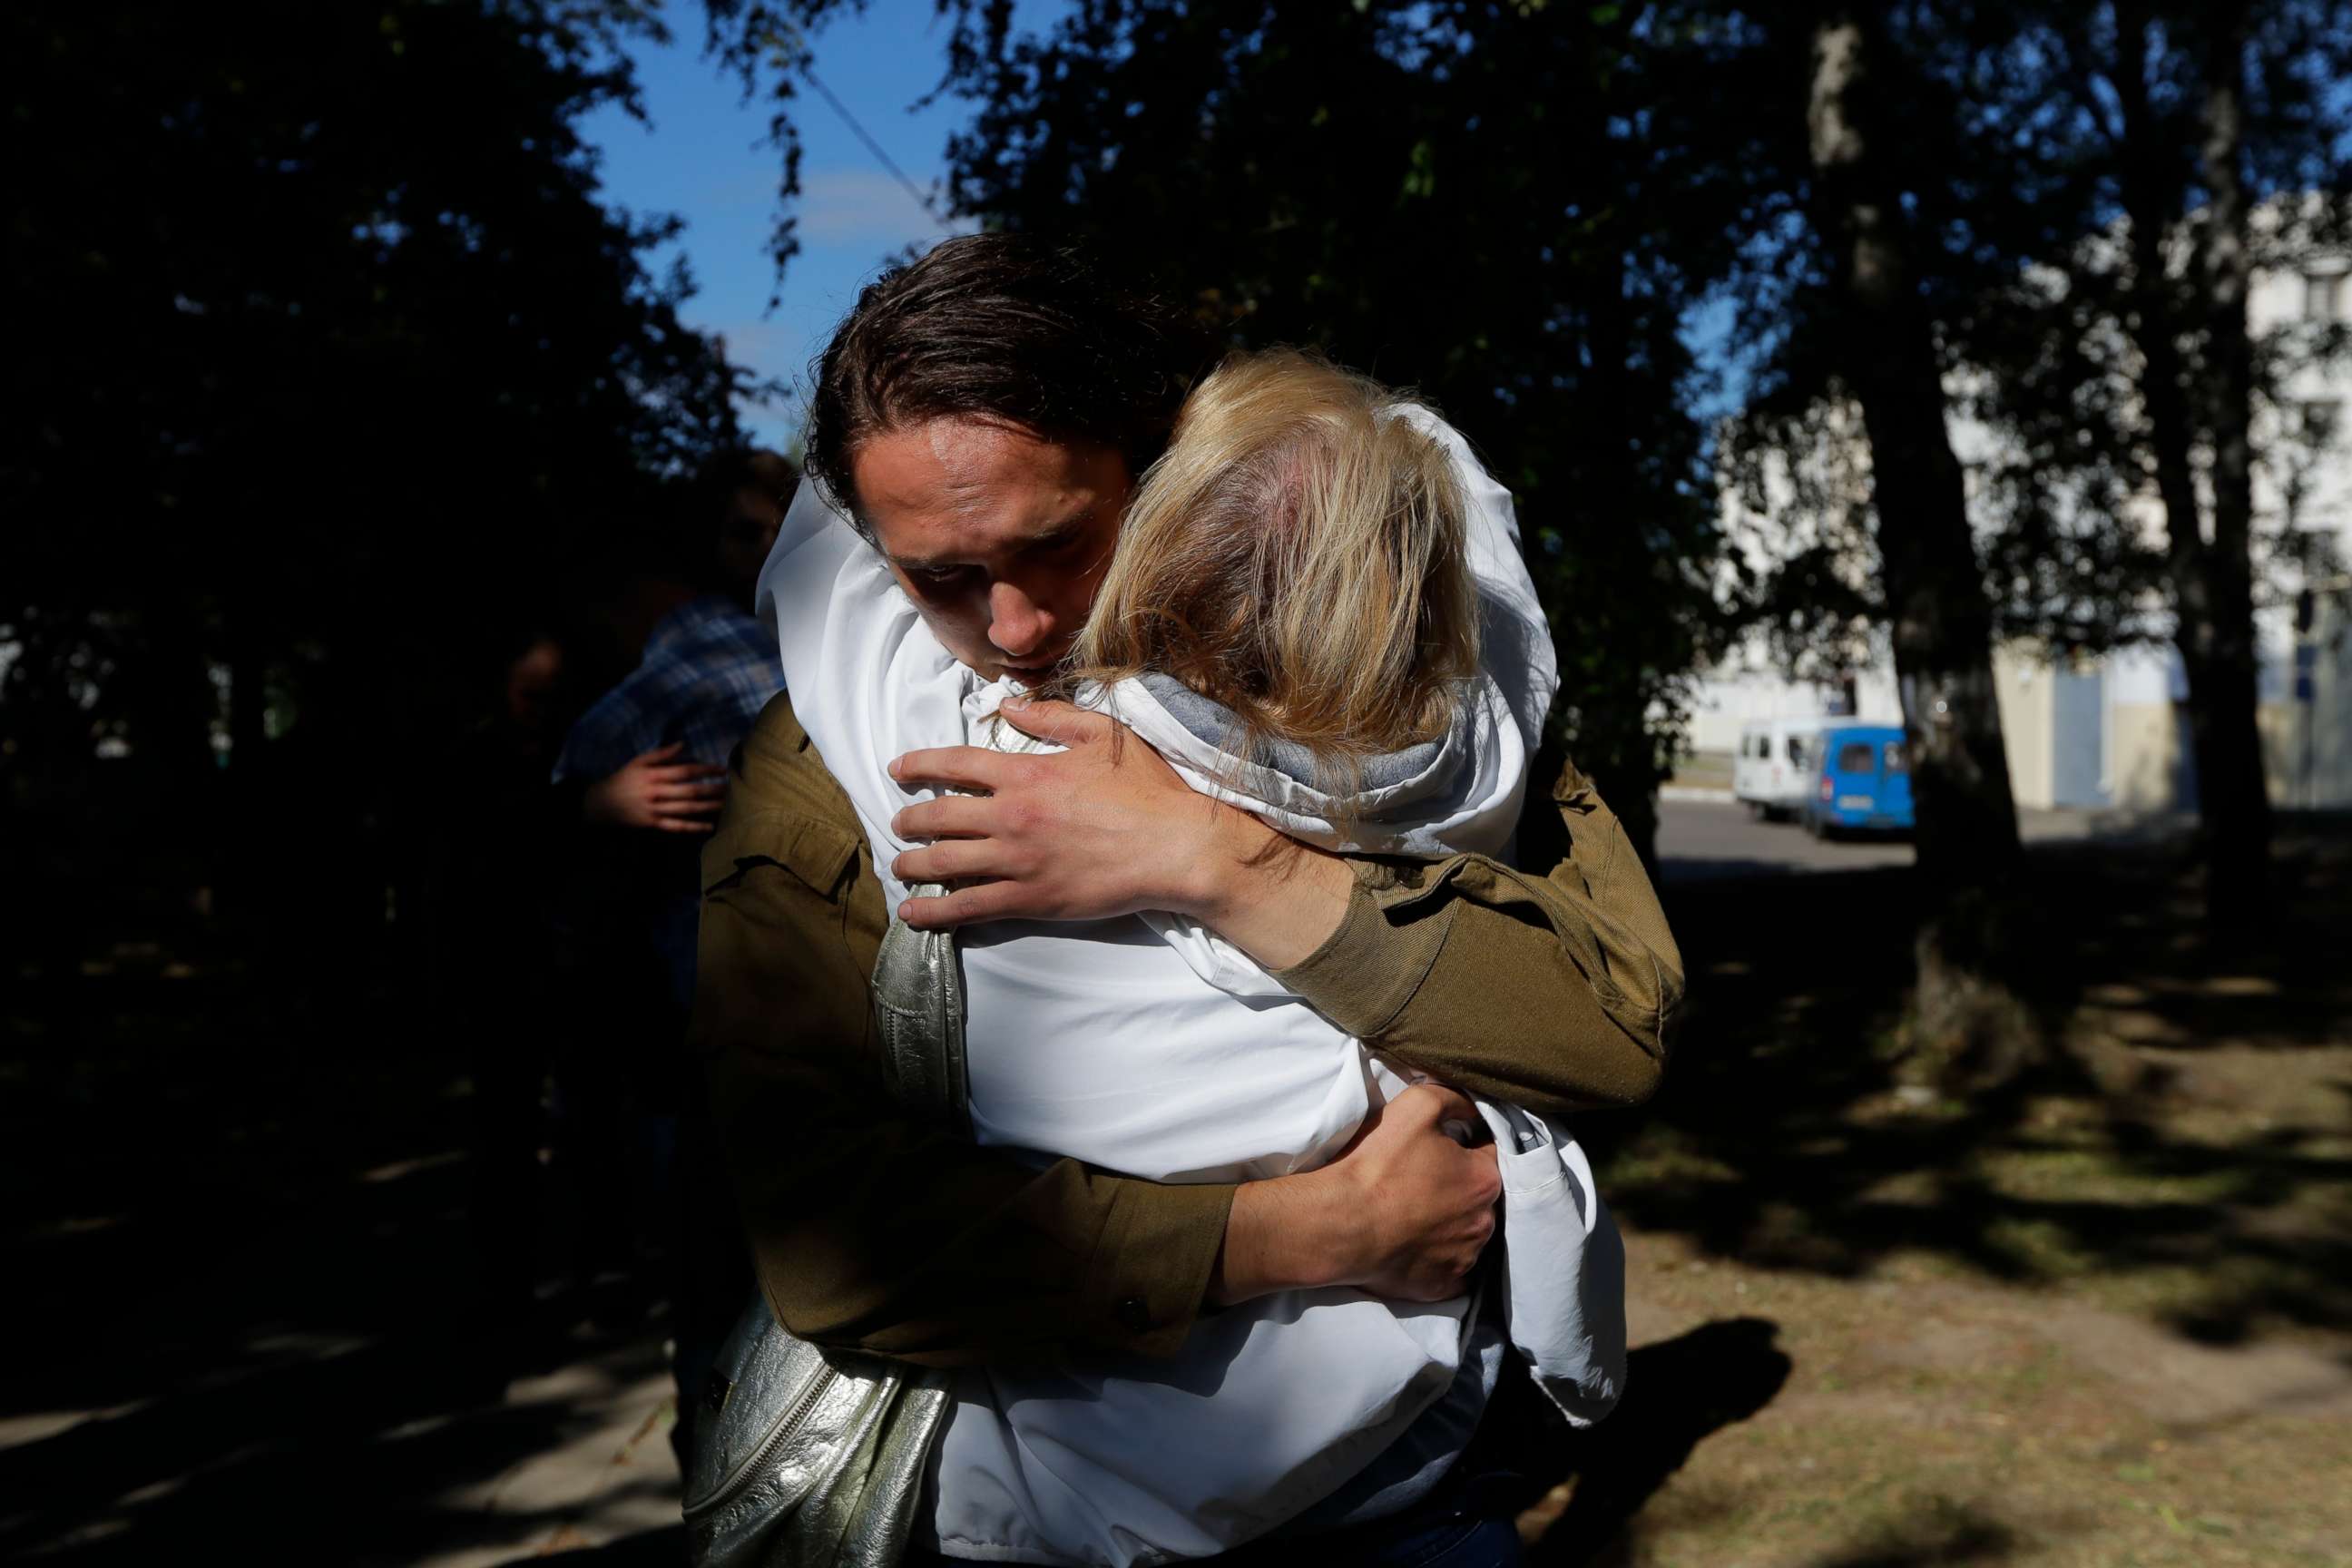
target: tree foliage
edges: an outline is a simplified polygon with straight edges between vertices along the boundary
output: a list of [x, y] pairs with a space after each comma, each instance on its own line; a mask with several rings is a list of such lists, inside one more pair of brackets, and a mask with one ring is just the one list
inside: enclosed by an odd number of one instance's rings
[[[2250, 314], [2250, 287], [2258, 268], [2298, 270], [2315, 249], [2343, 248], [2352, 201], [2352, 108], [2343, 86], [2352, 58], [2352, 7], [2331, 0], [2273, 0], [2188, 6], [2137, 0], [2094, 7], [2030, 8], [2023, 24], [2052, 64], [2053, 94], [2072, 106], [2080, 132], [2074, 152], [2105, 225], [2063, 258], [2051, 294], [2078, 300], [2088, 326], [2057, 330], [2059, 342], [2098, 342], [2053, 388], [2025, 384], [2008, 401], [2021, 423], [2076, 420], [2075, 459], [2116, 472], [2122, 504], [2095, 516], [2110, 533], [2141, 540], [2160, 570], [2126, 600], [2156, 608], [2170, 632], [2185, 678], [2206, 850], [2208, 910], [2220, 931], [2243, 931], [2261, 913], [2269, 854], [2268, 804], [2258, 713], [2258, 601], [2279, 591], [2277, 567], [2305, 564], [2319, 537], [2295, 529], [2302, 471], [2333, 432], [2314, 432], [2289, 414], [2285, 383], [2344, 349], [2342, 328], [2295, 322], [2256, 338]], [[2257, 470], [2267, 465], [2280, 505], [2257, 516]], [[2145, 505], [2154, 528], [2130, 514]]]
[[[2254, 717], [2255, 607], [2319, 542], [2291, 524], [2323, 439], [2283, 405], [2280, 384], [2345, 349], [2342, 330], [2295, 325], [2249, 338], [2246, 278], [2345, 247], [2352, 153], [2352, 8], [2336, 0], [2263, 0], [2239, 6], [1980, 0], [1872, 7], [1880, 74], [1903, 84], [1864, 106], [1881, 136], [1902, 149], [1874, 204], [1907, 235], [1916, 299], [1931, 321], [1949, 424], [1969, 469], [1976, 559], [1995, 635], [2032, 637], [2060, 655], [2173, 635], [2189, 672], [2198, 773], [2207, 781], [2216, 893], [2263, 864], [2261, 755]], [[1774, 326], [1731, 445], [1731, 474], [1752, 510], [1772, 514], [1770, 558], [1747, 583], [1748, 603], [1788, 658], [1832, 666], [1866, 657], [1865, 627], [1899, 619], [1881, 594], [1889, 528], [1910, 525], [1875, 506], [1839, 399], [1885, 344], [1858, 339], [1818, 223], [1769, 236], [1771, 259], [1741, 279], [1748, 311]], [[1801, 28], [1824, 9], [1796, 4], [1748, 13], [1759, 34]], [[2266, 467], [2285, 505], [2257, 517], [2251, 477]], [[2214, 142], [2217, 92], [2231, 104], [2226, 145]], [[1768, 104], [1776, 64], [1756, 77]]]
[[[6, 16], [11, 281], [22, 304], [0, 459], [0, 733], [15, 790], [65, 790], [99, 744], [202, 770], [223, 704], [254, 741], [264, 712], [361, 722], [446, 689], [458, 654], [611, 558], [657, 550], [666, 484], [731, 437], [736, 369], [677, 319], [688, 278], [647, 271], [665, 225], [606, 210], [575, 117], [635, 93], [625, 45], [667, 35], [646, 0], [392, 0], [379, 6], [78, 7], [36, 0]], [[1233, 343], [1305, 342], [1431, 398], [1512, 489], [1562, 658], [1561, 737], [1636, 817], [1673, 752], [1694, 669], [1741, 624], [1761, 623], [1790, 661], [1853, 663], [1890, 623], [1883, 530], [1851, 387], [1860, 328], [1817, 186], [1805, 119], [1823, 5], [1425, 1], [1082, 0], [1036, 31], [1000, 0], [940, 0], [951, 26], [947, 80], [973, 113], [950, 149], [954, 205], [984, 223], [1082, 236], [1168, 289]], [[2183, 556], [2142, 525], [2152, 501], [2196, 513], [2231, 426], [2210, 391], [2230, 352], [2210, 291], [2211, 7], [2159, 0], [1904, 0], [1871, 9], [1890, 90], [1868, 104], [1936, 366], [1965, 440], [1977, 559], [1948, 588], [1989, 602], [1992, 629], [2099, 649], [2172, 626]], [[2245, 225], [2257, 267], [2346, 241], [2352, 0], [2249, 0], [2238, 161], [2253, 211], [2293, 217]], [[704, 47], [774, 110], [780, 270], [796, 252], [797, 89], [841, 0], [704, 0]], [[2312, 328], [2248, 344], [2252, 458], [2291, 502], [2316, 446], [2270, 392], [2345, 335]], [[1726, 550], [1719, 484], [1775, 518], [1772, 550]], [[2277, 518], [2254, 519], [2247, 598], [2303, 542]], [[1704, 320], [1729, 322], [1713, 355], [1693, 349]]]
[[1533, 6], [1446, 3], [1277, 5], [1259, 0], [1087, 0], [1043, 33], [1015, 33], [1002, 6], [968, 13], [949, 85], [976, 99], [974, 121], [950, 146], [958, 210], [992, 225], [1087, 236], [1121, 264], [1155, 279], [1233, 343], [1311, 343], [1387, 381], [1417, 388], [1467, 435], [1517, 499], [1528, 560], [1552, 617], [1565, 679], [1559, 720], [1580, 762], [1638, 812], [1667, 767], [1695, 657], [1717, 634], [1707, 574], [1717, 549], [1705, 426], [1695, 412], [1706, 382], [1684, 332], [1690, 310], [1730, 268], [1754, 198], [1738, 159], [1721, 156], [1720, 51], [1672, 19], [1614, 5]]
[[[2091, 652], [2160, 633], [2165, 622], [2150, 617], [2168, 569], [2164, 547], [2142, 525], [2154, 485], [2154, 438], [2139, 389], [2127, 185], [2136, 175], [2150, 185], [2163, 225], [2164, 284], [2181, 326], [2184, 379], [2201, 385], [2202, 322], [2194, 257], [2208, 208], [2199, 162], [2202, 5], [2141, 6], [2145, 119], [2127, 126], [2119, 92], [2119, 14], [2116, 5], [1976, 0], [1976, 4], [1888, 6], [1886, 42], [1913, 89], [1886, 109], [1904, 153], [1898, 195], [1929, 247], [1922, 288], [1935, 321], [1954, 418], [1990, 437], [1968, 444], [1974, 513], [2000, 630]], [[2338, 0], [2269, 0], [2252, 8], [2245, 155], [2253, 197], [2270, 206], [2251, 237], [2257, 268], [2284, 268], [2347, 244], [2347, 156], [2352, 156], [2352, 10]], [[1760, 462], [1821, 447], [1820, 410], [1830, 383], [1818, 348], [1841, 330], [1808, 227], [1793, 226], [1759, 239], [1769, 258], [1742, 281], [1759, 370], [1741, 422], [1737, 478], [1762, 496]], [[2255, 346], [2258, 393], [2343, 347], [2341, 331], [2291, 324]], [[2315, 457], [2310, 434], [2284, 420], [2266, 432], [2259, 456], [2286, 481]], [[1810, 562], [1786, 583], [1765, 583], [1755, 602], [1802, 616], [1812, 602]], [[1837, 542], [1874, 567], [1865, 513]], [[1833, 510], [1834, 482], [1805, 490], [1804, 512], [1820, 519]], [[1801, 22], [1802, 7], [1750, 12], [1759, 31]], [[2262, 555], [2302, 549], [2274, 517]], [[1756, 73], [1759, 85], [1784, 68], [1774, 62]], [[2210, 413], [2196, 409], [2200, 445]]]
[[615, 40], [641, 21], [629, 6], [392, 1], [367, 8], [270, 2], [229, 7], [11, 5], [5, 20], [11, 237], [4, 266], [19, 316], [8, 362], [15, 414], [0, 435], [0, 640], [12, 644], [0, 712], [20, 790], [38, 785], [32, 764], [75, 773], [99, 745], [201, 773], [226, 669], [236, 727], [257, 742], [265, 692], [278, 719], [359, 731], [395, 721], [500, 626], [520, 623], [615, 550], [660, 551], [668, 483], [736, 437], [730, 398], [742, 375], [677, 317], [689, 279], [650, 275], [646, 256], [669, 227], [604, 207], [574, 117], [632, 90]]

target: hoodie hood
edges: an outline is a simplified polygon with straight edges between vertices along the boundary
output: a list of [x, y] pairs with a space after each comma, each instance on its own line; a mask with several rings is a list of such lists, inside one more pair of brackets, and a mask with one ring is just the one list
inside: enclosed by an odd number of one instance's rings
[[1335, 851], [1439, 858], [1460, 853], [1505, 854], [1517, 827], [1528, 762], [1525, 741], [1500, 685], [1485, 674], [1461, 682], [1452, 724], [1440, 739], [1363, 759], [1349, 789], [1332, 789], [1332, 773], [1307, 746], [1264, 739], [1246, 755], [1231, 751], [1242, 729], [1231, 710], [1162, 674], [1148, 673], [1095, 695], [1091, 703], [1124, 721], [1169, 762], [1190, 786], [1259, 816], [1280, 831]]

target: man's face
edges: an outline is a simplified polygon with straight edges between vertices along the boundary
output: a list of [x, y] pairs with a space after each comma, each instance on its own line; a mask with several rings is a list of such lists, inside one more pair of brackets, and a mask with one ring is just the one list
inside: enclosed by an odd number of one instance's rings
[[782, 506], [779, 499], [745, 486], [733, 491], [720, 524], [717, 552], [720, 572], [729, 587], [748, 602], [782, 522]]
[[1131, 484], [1125, 462], [1111, 447], [1087, 443], [1060, 445], [1004, 426], [967, 418], [942, 418], [871, 437], [853, 459], [853, 478], [860, 507], [896, 576], [942, 644], [958, 658], [990, 679], [1007, 674], [1034, 682], [1068, 651], [1108, 569]]

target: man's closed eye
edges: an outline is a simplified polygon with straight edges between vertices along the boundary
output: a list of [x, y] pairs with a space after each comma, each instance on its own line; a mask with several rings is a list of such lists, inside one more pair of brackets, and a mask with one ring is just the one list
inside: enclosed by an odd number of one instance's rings
[[937, 591], [961, 584], [968, 580], [974, 568], [961, 565], [906, 568], [906, 575], [909, 582], [928, 591]]

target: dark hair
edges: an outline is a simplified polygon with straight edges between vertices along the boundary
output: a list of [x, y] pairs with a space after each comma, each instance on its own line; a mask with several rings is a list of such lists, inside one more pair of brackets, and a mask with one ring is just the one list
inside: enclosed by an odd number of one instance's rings
[[861, 528], [851, 470], [857, 449], [876, 433], [941, 416], [976, 416], [1003, 421], [1052, 439], [1095, 441], [1120, 451], [1131, 475], [1139, 475], [1162, 449], [1193, 374], [1205, 364], [1208, 346], [1188, 322], [1152, 296], [1112, 287], [1091, 258], [1076, 248], [1017, 234], [995, 233], [953, 237], [867, 286], [815, 363], [806, 436], [805, 468], [830, 501]]

